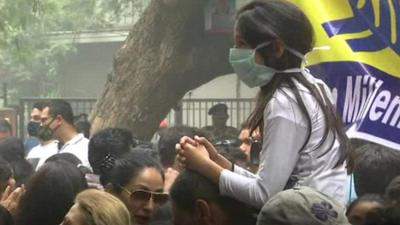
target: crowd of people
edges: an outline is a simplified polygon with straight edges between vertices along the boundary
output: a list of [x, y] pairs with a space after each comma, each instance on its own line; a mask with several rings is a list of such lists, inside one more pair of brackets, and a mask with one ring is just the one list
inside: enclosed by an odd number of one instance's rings
[[312, 50], [314, 41], [312, 27], [308, 19], [300, 9], [285, 0], [257, 0], [244, 5], [237, 13], [234, 35], [234, 46], [230, 51], [229, 60], [235, 72], [244, 83], [251, 87], [260, 87], [255, 109], [239, 130], [226, 125], [229, 116], [227, 105], [217, 104], [208, 111], [214, 125], [201, 128], [180, 126], [169, 127], [164, 121], [152, 142], [137, 140], [133, 130], [111, 127], [90, 134], [90, 126], [85, 115], [74, 116], [70, 103], [63, 100], [53, 100], [34, 103], [27, 128], [29, 136], [23, 141], [12, 135], [12, 128], [6, 120], [0, 121], [0, 224], [9, 225], [159, 225], [163, 224], [188, 225], [329, 225], [385, 225], [400, 224], [400, 151], [362, 140], [348, 140], [343, 126], [336, 112], [329, 89], [322, 81], [313, 77], [302, 65], [306, 53]]

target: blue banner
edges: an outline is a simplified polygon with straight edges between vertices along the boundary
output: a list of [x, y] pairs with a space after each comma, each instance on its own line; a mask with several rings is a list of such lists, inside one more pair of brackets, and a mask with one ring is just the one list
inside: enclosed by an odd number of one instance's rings
[[309, 63], [308, 67], [313, 75], [324, 80], [332, 90], [335, 100], [336, 107], [348, 129], [347, 133], [350, 138], [359, 138], [378, 143], [396, 149], [400, 150], [400, 0], [309, 0], [305, 1], [299, 0], [291, 0], [303, 9], [312, 22], [316, 33], [316, 47], [325, 47], [326, 51], [313, 51], [307, 57]]

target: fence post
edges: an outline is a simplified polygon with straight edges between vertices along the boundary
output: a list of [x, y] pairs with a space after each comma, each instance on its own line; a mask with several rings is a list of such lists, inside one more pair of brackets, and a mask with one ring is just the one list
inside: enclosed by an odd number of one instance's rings
[[182, 101], [179, 101], [175, 107], [172, 109], [175, 111], [174, 116], [175, 126], [182, 126], [183, 124], [182, 106]]
[[24, 127], [25, 129], [25, 103], [24, 99], [20, 99], [19, 102], [18, 116], [19, 118], [18, 123], [19, 121], [19, 138], [24, 139], [25, 132]]
[[7, 107], [8, 105], [8, 90], [7, 83], [4, 82], [2, 86], [2, 91], [3, 93], [1, 97], [3, 98], [3, 107]]

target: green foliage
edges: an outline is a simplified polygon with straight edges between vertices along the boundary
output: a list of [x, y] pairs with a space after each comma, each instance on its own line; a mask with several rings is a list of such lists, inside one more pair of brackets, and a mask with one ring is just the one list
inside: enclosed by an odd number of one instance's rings
[[145, 5], [143, 0], [0, 0], [0, 82], [8, 82], [11, 101], [15, 102], [19, 97], [26, 96], [56, 97], [59, 92], [59, 77], [63, 75], [59, 71], [59, 63], [66, 55], [74, 53], [75, 47], [72, 39], [69, 43], [57, 41], [53, 37], [67, 32], [73, 34], [88, 31], [97, 31], [113, 29], [114, 25], [130, 15], [137, 16], [142, 12]]

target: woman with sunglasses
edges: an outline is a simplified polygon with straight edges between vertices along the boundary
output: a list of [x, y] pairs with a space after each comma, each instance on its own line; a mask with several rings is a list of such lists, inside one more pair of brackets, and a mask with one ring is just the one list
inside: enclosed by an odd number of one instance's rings
[[230, 51], [229, 60], [236, 74], [247, 86], [260, 88], [255, 108], [248, 120], [251, 137], [258, 127], [262, 138], [262, 146], [259, 156], [259, 168], [256, 175], [235, 166], [216, 152], [214, 147], [205, 139], [198, 138], [193, 140], [185, 136], [177, 146], [180, 163], [209, 178], [219, 185], [221, 194], [233, 197], [253, 206], [260, 208], [273, 196], [280, 191], [297, 186], [309, 186], [330, 196], [344, 203], [346, 198], [347, 180], [345, 163], [348, 153], [347, 138], [340, 119], [336, 114], [328, 88], [322, 81], [314, 78], [307, 69], [302, 68], [304, 61], [304, 55], [313, 49], [313, 31], [311, 23], [306, 16], [298, 7], [286, 0], [270, 0], [266, 1], [254, 1], [247, 4], [238, 11], [234, 32], [234, 46]]
[[112, 155], [107, 155], [101, 167], [101, 176], [100, 178], [107, 191], [120, 199], [127, 207], [131, 215], [132, 221], [139, 225], [147, 225], [150, 221], [158, 208], [168, 201], [169, 197], [163, 190], [164, 184], [164, 176], [162, 168], [158, 160], [150, 150], [140, 148], [136, 148], [123, 155], [118, 159], [115, 160]]

